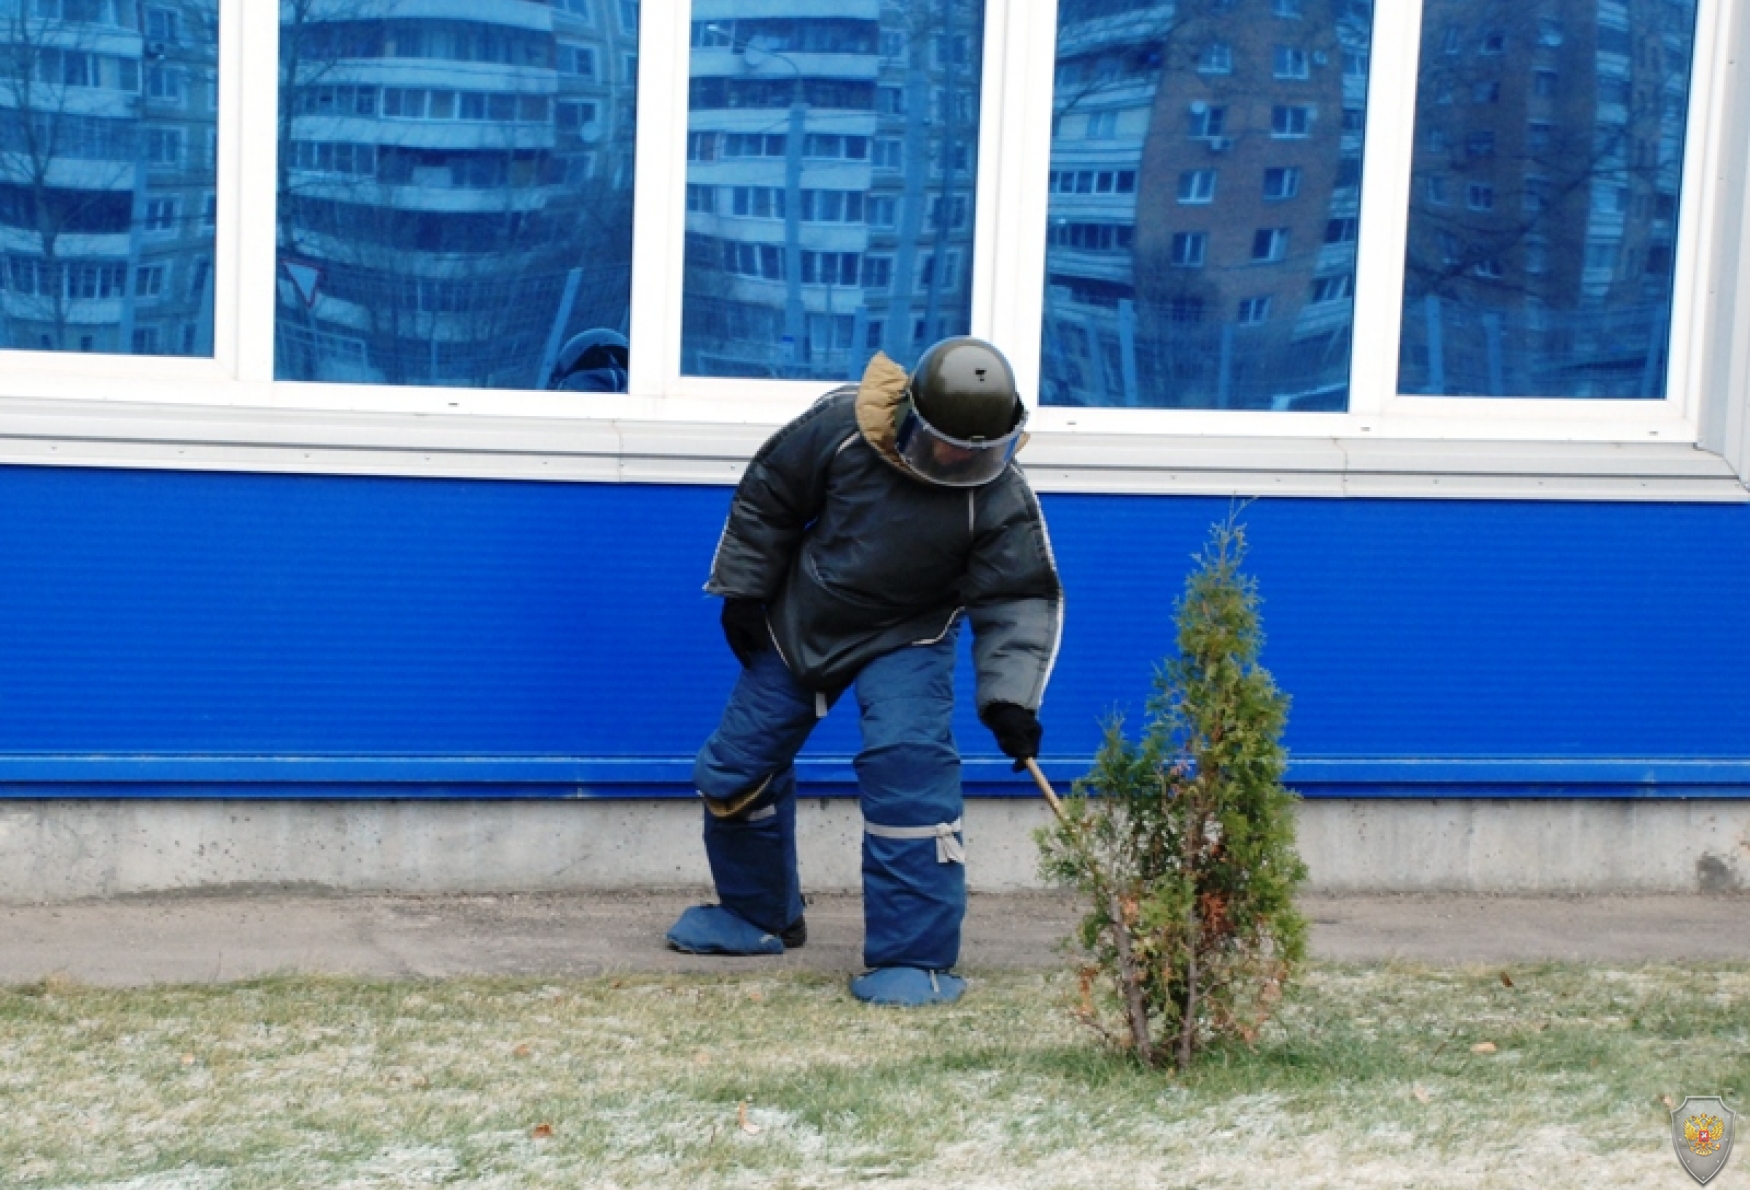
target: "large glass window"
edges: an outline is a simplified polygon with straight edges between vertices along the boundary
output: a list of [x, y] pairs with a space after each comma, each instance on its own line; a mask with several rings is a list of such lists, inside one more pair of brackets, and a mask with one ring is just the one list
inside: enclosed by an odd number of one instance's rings
[[[426, 413], [647, 418], [666, 427], [770, 419], [884, 351], [908, 367], [928, 342], [974, 330], [1010, 350], [1050, 432], [1292, 436], [1713, 442], [1742, 404], [1726, 346], [1735, 340], [1737, 239], [1693, 212], [1729, 211], [1741, 189], [1745, 84], [1736, 71], [1739, 0], [1425, 0], [1403, 12], [1355, 0], [693, 0], [276, 0], [279, 25], [239, 25], [218, 46], [218, 12], [255, 11], [255, 0], [0, 0], [0, 398], [98, 398], [123, 367], [136, 400]], [[539, 389], [630, 388], [629, 401], [557, 402]], [[1378, 201], [1362, 214], [1363, 152]], [[674, 428], [682, 453], [716, 438]], [[635, 110], [641, 58], [652, 103]], [[259, 109], [253, 79], [280, 99]]]
[[[904, 364], [940, 337], [969, 331], [971, 255], [983, 20], [983, 0], [933, 0], [930, 4], [851, 0], [832, 7], [802, 0], [711, 0], [692, 7], [682, 372], [688, 375], [833, 379], [856, 377], [877, 348]], [[1089, 127], [1087, 137], [1110, 136], [1110, 128]]]
[[[1045, 404], [1193, 408], [1339, 410], [1346, 406], [1353, 307], [1352, 284], [1372, 12], [1366, 0], [1338, 0], [1314, 7], [1269, 0], [1061, 0], [1059, 10], [1041, 396]], [[1096, 126], [1112, 131], [1096, 140], [1087, 130]]]
[[[1665, 396], [1677, 214], [1695, 11], [1693, 0], [1488, 0], [1428, 0], [1424, 15], [1414, 174], [1407, 247], [1399, 381], [1401, 392], [1432, 395], [1657, 398]], [[1447, 194], [1463, 194], [1463, 206], [1441, 202]]]
[[65, 352], [206, 356], [213, 354], [212, 263], [215, 229], [201, 214], [215, 184], [214, 109], [204, 98], [216, 83], [218, 0], [166, 0], [147, 10], [152, 24], [143, 31], [138, 0], [0, 0], [0, 347]]
[[281, 5], [276, 374], [283, 379], [527, 389], [549, 386], [569, 343], [623, 339], [629, 326], [637, 5], [629, 0], [572, 0], [551, 7], [518, 0], [476, 0], [465, 6], [437, 6], [417, 0], [294, 0]]

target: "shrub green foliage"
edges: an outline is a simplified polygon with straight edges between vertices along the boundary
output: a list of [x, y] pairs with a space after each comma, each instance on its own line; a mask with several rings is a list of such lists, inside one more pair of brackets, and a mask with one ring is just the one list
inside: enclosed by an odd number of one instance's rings
[[1240, 572], [1246, 549], [1245, 529], [1232, 514], [1215, 524], [1175, 607], [1177, 650], [1159, 669], [1140, 741], [1127, 740], [1120, 719], [1110, 722], [1094, 767], [1063, 802], [1058, 822], [1037, 832], [1044, 876], [1088, 895], [1091, 907], [1078, 933], [1088, 961], [1082, 972], [1081, 1018], [1148, 1065], [1188, 1067], [1199, 1049], [1218, 1039], [1252, 1040], [1277, 1003], [1290, 972], [1304, 957], [1306, 924], [1293, 905], [1293, 894], [1306, 871], [1295, 849], [1293, 811], [1298, 797], [1281, 784], [1287, 757], [1281, 741], [1289, 700], [1258, 661], [1262, 640], [1255, 580]]

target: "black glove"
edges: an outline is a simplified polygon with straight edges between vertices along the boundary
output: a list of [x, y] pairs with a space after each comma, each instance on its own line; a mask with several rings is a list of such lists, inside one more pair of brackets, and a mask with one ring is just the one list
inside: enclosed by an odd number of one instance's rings
[[980, 711], [980, 719], [993, 733], [1001, 750], [1016, 761], [1012, 769], [1018, 773], [1024, 769], [1024, 761], [1037, 757], [1042, 735], [1042, 728], [1034, 711], [1007, 702], [995, 702]]
[[749, 666], [757, 655], [772, 646], [762, 604], [758, 600], [727, 598], [724, 603], [721, 614], [721, 622], [727, 644], [744, 668]]

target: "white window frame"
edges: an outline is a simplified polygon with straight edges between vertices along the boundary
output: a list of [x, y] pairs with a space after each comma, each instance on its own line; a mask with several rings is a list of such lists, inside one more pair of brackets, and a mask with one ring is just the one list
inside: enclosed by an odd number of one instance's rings
[[[144, 8], [144, 19], [143, 36], [149, 41], [160, 41], [172, 44], [179, 44], [181, 40], [181, 26], [178, 10], [156, 5], [151, 5]], [[166, 27], [157, 31], [153, 31], [154, 20]]]
[[1185, 231], [1171, 233], [1168, 266], [1174, 269], [1200, 269], [1204, 267], [1207, 251], [1208, 233], [1203, 231]]
[[600, 82], [597, 48], [593, 46], [580, 43], [561, 43], [559, 47], [559, 61], [563, 63], [568, 61], [573, 69], [567, 70], [561, 67], [560, 72], [568, 77], [584, 79], [593, 82]]
[[1111, 139], [1117, 135], [1117, 110], [1107, 109], [1088, 113], [1085, 118], [1083, 133], [1084, 139], [1096, 140]]
[[1275, 44], [1272, 50], [1272, 78], [1279, 80], [1307, 80], [1310, 76], [1308, 52], [1303, 48], [1291, 45]]
[[172, 196], [151, 199], [145, 205], [144, 216], [141, 221], [141, 232], [144, 237], [161, 239], [179, 234], [182, 205], [181, 198]]
[[170, 270], [168, 263], [160, 262], [134, 265], [135, 277], [135, 291], [141, 301], [155, 301], [164, 295], [169, 287], [168, 281]]
[[174, 157], [165, 157], [149, 150], [141, 153], [147, 167], [161, 166], [179, 166], [184, 162], [188, 149], [186, 129], [176, 124], [155, 123], [143, 125], [142, 132], [148, 145], [159, 144], [166, 146], [174, 146]]
[[1213, 203], [1218, 179], [1218, 170], [1210, 167], [1179, 171], [1175, 201], [1180, 205], [1207, 205]]
[[1313, 104], [1273, 104], [1270, 138], [1281, 140], [1305, 139], [1310, 136], [1315, 114]]
[[[1253, 266], [1262, 266], [1281, 263], [1287, 257], [1290, 229], [1286, 227], [1259, 227], [1253, 233], [1248, 263]], [[1259, 255], [1257, 251], [1261, 237], [1267, 245], [1266, 255]]]
[[1231, 44], [1223, 41], [1214, 41], [1205, 44], [1199, 51], [1195, 66], [1196, 73], [1204, 75], [1230, 75], [1233, 69]]
[[1314, 276], [1311, 303], [1318, 304], [1347, 300], [1353, 295], [1353, 274], [1344, 273]]
[[1272, 304], [1272, 297], [1267, 295], [1242, 299], [1238, 304], [1236, 323], [1242, 326], [1261, 325], [1268, 321], [1270, 308]]
[[147, 98], [165, 104], [182, 104], [184, 97], [185, 76], [183, 67], [172, 65], [148, 64], [145, 69], [145, 85], [144, 92]]
[[[209, 359], [7, 351], [0, 373], [0, 462], [710, 482], [731, 482], [762, 437], [813, 400], [832, 382], [699, 378], [679, 375], [689, 5], [644, 3], [639, 57], [657, 66], [639, 80], [630, 393], [579, 402], [574, 394], [275, 381], [273, 377], [276, 138], [244, 132], [276, 125], [277, 6], [221, 0], [213, 356]], [[1035, 408], [1028, 458], [1040, 487], [1076, 490], [1743, 500], [1750, 457], [1750, 299], [1750, 214], [1740, 202], [1750, 164], [1750, 0], [1700, 0], [1676, 249], [1668, 396], [1655, 401], [1413, 396], [1397, 392], [1399, 323], [1409, 205], [1421, 4], [1376, 5], [1360, 207], [1350, 397], [1344, 413]], [[1007, 349], [1029, 402], [1039, 379], [1056, 27], [1050, 0], [987, 0], [971, 274], [971, 329]]]
[[1193, 102], [1188, 111], [1189, 122], [1188, 133], [1190, 139], [1199, 140], [1223, 140], [1228, 104], [1210, 104], [1201, 100]]
[[[1271, 166], [1264, 169], [1261, 193], [1264, 201], [1268, 203], [1288, 201], [1298, 196], [1301, 176], [1301, 168], [1297, 166], [1287, 166], [1277, 167]], [[1277, 187], [1273, 192], [1271, 188], [1272, 174], [1276, 177]]]

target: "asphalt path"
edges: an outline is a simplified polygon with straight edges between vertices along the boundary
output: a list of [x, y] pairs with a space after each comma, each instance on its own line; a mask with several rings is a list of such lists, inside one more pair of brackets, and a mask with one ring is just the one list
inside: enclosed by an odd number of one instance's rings
[[[326, 895], [268, 890], [226, 891], [0, 907], [0, 985], [23, 984], [54, 976], [102, 986], [218, 982], [281, 973], [318, 973], [397, 977], [439, 977], [472, 974], [579, 976], [633, 972], [753, 971], [767, 968], [849, 972], [861, 969], [861, 903], [854, 895], [818, 895], [808, 905], [809, 944], [775, 958], [709, 958], [679, 954], [663, 945], [663, 932], [683, 908], [700, 900], [698, 892], [392, 896]], [[1314, 958], [1352, 962], [1403, 961], [1460, 964], [1578, 960], [1620, 964], [1681, 961], [1750, 961], [1750, 896], [1662, 896], [1523, 897], [1421, 896], [1303, 897], [1300, 906], [1312, 922], [1311, 949]], [[1063, 945], [1081, 911], [1067, 894], [973, 894], [964, 935], [962, 970], [1037, 969], [1069, 964]]]

